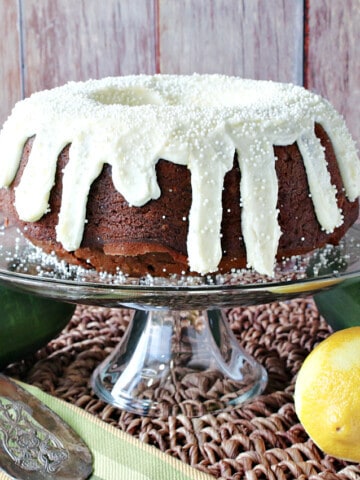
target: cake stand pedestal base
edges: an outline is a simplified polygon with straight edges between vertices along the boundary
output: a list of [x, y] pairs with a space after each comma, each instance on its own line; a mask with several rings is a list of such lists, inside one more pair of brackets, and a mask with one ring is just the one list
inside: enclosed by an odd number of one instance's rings
[[192, 417], [231, 408], [249, 400], [263, 391], [267, 382], [267, 374], [264, 368], [240, 347], [237, 340], [229, 327], [228, 322], [221, 310], [190, 311], [160, 310], [136, 310], [121, 342], [113, 352], [94, 372], [92, 379], [92, 387], [99, 398], [124, 410], [144, 416], [167, 416], [181, 413]]

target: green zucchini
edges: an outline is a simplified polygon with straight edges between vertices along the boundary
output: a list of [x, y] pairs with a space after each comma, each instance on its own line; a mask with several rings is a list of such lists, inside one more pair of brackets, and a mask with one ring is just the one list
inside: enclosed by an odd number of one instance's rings
[[24, 358], [28, 355], [36, 351], [58, 335], [70, 320], [75, 310], [75, 305], [61, 302], [17, 291], [6, 287], [0, 286], [0, 369], [11, 363]]
[[314, 295], [315, 302], [320, 313], [334, 330], [338, 330], [354, 326], [360, 325], [360, 278], [347, 279], [331, 289], [322, 291]]

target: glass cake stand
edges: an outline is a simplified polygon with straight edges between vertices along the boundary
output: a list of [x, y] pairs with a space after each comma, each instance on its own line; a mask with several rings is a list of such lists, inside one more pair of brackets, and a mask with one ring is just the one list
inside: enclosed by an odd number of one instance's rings
[[97, 396], [110, 404], [140, 415], [165, 416], [183, 413], [189, 416], [197, 416], [210, 412], [229, 409], [251, 399], [263, 391], [267, 382], [267, 374], [264, 368], [239, 345], [226, 320], [224, 309], [236, 306], [246, 306], [286, 300], [311, 294], [333, 286], [346, 279], [360, 276], [360, 225], [354, 225], [338, 246], [327, 246], [310, 254], [291, 258], [277, 264], [274, 278], [264, 277], [247, 270], [221, 276], [156, 278], [146, 277], [139, 279], [102, 273], [69, 265], [31, 245], [13, 228], [2, 227], [0, 231], [0, 283], [26, 292], [67, 302], [112, 307], [125, 307], [133, 309], [133, 317], [121, 342], [109, 357], [92, 374], [92, 386]]

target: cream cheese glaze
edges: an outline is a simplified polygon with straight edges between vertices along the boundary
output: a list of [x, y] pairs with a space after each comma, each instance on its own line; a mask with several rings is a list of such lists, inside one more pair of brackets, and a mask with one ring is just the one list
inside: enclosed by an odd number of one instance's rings
[[15, 206], [21, 220], [35, 222], [46, 213], [51, 189], [53, 185], [58, 155], [66, 145], [71, 144], [69, 161], [64, 171], [62, 199], [56, 238], [68, 252], [77, 249], [81, 243], [86, 216], [87, 197], [92, 183], [99, 175], [105, 162], [111, 165], [114, 185], [130, 204], [139, 207], [161, 195], [156, 176], [156, 163], [160, 158], [189, 167], [191, 174], [192, 197], [187, 245], [190, 270], [204, 274], [216, 271], [222, 255], [221, 246], [222, 193], [224, 176], [231, 169], [236, 149], [241, 173], [241, 219], [248, 266], [263, 274], [272, 275], [280, 234], [277, 205], [278, 186], [275, 168], [274, 145], [287, 145], [297, 142], [303, 158], [316, 215], [323, 229], [330, 232], [342, 223], [342, 214], [337, 205], [335, 188], [331, 183], [322, 146], [314, 133], [314, 122], [320, 123], [327, 131], [337, 156], [347, 196], [351, 202], [360, 195], [360, 164], [354, 143], [341, 117], [326, 100], [298, 86], [267, 81], [255, 81], [217, 75], [194, 75], [187, 76], [165, 75], [115, 77], [83, 82], [71, 82], [61, 87], [36, 93], [16, 105], [0, 133], [0, 186], [9, 186], [16, 175], [24, 144], [29, 137], [36, 136], [28, 163], [16, 191]]

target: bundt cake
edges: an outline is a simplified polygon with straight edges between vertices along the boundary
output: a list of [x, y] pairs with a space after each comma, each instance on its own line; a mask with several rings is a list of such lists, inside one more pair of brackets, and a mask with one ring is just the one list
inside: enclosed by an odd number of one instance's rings
[[256, 81], [218, 75], [194, 75], [185, 76], [167, 75], [117, 77], [69, 83], [61, 87], [39, 92], [16, 104], [0, 133], [0, 187], [2, 208], [9, 222], [17, 225], [32, 243], [73, 263], [111, 272], [119, 270], [131, 276], [181, 274], [225, 272], [244, 267], [252, 268], [261, 274], [272, 275], [276, 259], [307, 252], [329, 243], [337, 244], [358, 216], [358, 197], [360, 193], [360, 163], [354, 143], [341, 117], [327, 101], [301, 87], [267, 81]]

